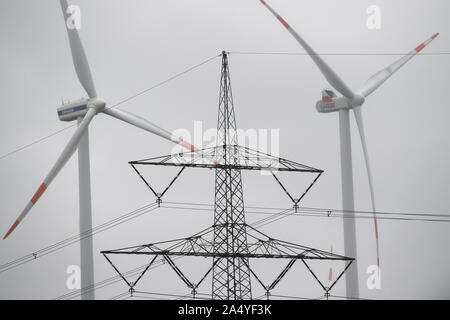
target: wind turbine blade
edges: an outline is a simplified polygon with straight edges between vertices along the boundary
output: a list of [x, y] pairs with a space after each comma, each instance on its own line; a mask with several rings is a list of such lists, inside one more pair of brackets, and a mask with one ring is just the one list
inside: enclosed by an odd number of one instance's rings
[[380, 71], [367, 80], [363, 88], [361, 89], [360, 94], [365, 97], [369, 96], [373, 92], [379, 87], [387, 80], [404, 65], [414, 57], [439, 35], [439, 33], [436, 33], [430, 38], [418, 46], [413, 50], [389, 66]]
[[86, 114], [83, 120], [80, 124], [78, 128], [71, 138], [61, 154], [41, 185], [36, 192], [29, 203], [25, 207], [20, 215], [11, 227], [6, 234], [3, 239], [6, 239], [14, 230], [25, 217], [46, 190], [62, 168], [65, 165], [76, 149], [79, 142], [92, 119], [96, 115], [96, 111], [91, 108]]
[[64, 17], [69, 40], [74, 66], [79, 80], [90, 98], [96, 98], [97, 94], [86, 55], [79, 35], [78, 30], [74, 27], [72, 28], [68, 26], [68, 22], [71, 17], [69, 12], [69, 8], [67, 0], [60, 0], [60, 2]]
[[180, 144], [187, 149], [191, 151], [198, 151], [198, 149], [181, 138], [174, 135], [168, 131], [158, 126], [143, 118], [132, 113], [115, 108], [112, 108], [102, 111], [106, 114], [115, 118], [142, 129], [166, 139], [175, 143]]
[[379, 239], [377, 219], [376, 212], [376, 207], [373, 183], [370, 164], [368, 152], [365, 137], [365, 132], [364, 127], [361, 107], [354, 107], [353, 110], [358, 129], [360, 136], [364, 155], [368, 178], [371, 197], [372, 209], [373, 209], [374, 225], [376, 241], [377, 262], [378, 268], [380, 264], [379, 253]]
[[355, 95], [352, 91], [344, 82], [326, 63], [304, 40], [282, 17], [267, 4], [265, 0], [260, 0], [261, 3], [267, 7], [267, 8], [282, 24], [292, 35], [300, 44], [309, 55], [318, 67], [327, 80], [331, 86], [343, 95], [349, 99], [352, 99]]

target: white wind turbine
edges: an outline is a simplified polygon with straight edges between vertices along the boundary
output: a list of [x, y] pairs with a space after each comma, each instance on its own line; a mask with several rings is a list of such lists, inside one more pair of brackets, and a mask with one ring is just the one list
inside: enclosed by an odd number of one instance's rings
[[355, 257], [355, 262], [346, 273], [346, 284], [347, 296], [358, 298], [359, 294], [355, 224], [354, 213], [354, 201], [351, 144], [349, 111], [352, 110], [358, 127], [362, 145], [370, 190], [372, 207], [374, 212], [374, 222], [377, 258], [377, 266], [380, 267], [378, 231], [374, 191], [369, 159], [365, 137], [361, 106], [364, 104], [366, 98], [440, 34], [437, 33], [410, 52], [389, 66], [383, 69], [368, 79], [362, 89], [355, 94], [334, 71], [327, 64], [280, 15], [269, 6], [264, 0], [259, 0], [282, 24], [300, 44], [312, 59], [331, 86], [343, 96], [339, 97], [331, 90], [323, 90], [322, 95], [322, 100], [318, 101], [316, 105], [318, 112], [324, 113], [339, 112], [340, 144], [342, 191], [343, 210], [349, 218], [343, 219], [344, 231], [344, 246], [345, 256]]
[[[73, 61], [78, 78], [90, 99], [83, 99], [62, 106], [57, 110], [60, 121], [78, 121], [78, 127], [39, 188], [6, 234], [3, 239], [7, 238], [25, 217], [42, 195], [78, 147], [79, 191], [80, 214], [79, 221], [80, 232], [90, 231], [92, 227], [91, 200], [88, 126], [93, 118], [99, 113], [103, 113], [181, 145], [192, 151], [198, 151], [195, 147], [170, 133], [166, 130], [142, 118], [131, 113], [114, 108], [107, 109], [105, 102], [98, 98], [86, 56], [77, 29], [67, 29]], [[84, 288], [94, 283], [93, 252], [92, 233], [81, 242], [80, 247], [81, 286]], [[70, 13], [67, 0], [60, 0], [65, 21], [68, 21]], [[94, 291], [82, 294], [82, 299], [94, 299]]]

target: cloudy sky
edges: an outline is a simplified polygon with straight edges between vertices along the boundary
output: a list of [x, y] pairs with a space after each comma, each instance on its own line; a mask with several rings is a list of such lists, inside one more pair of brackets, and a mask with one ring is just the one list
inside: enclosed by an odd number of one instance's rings
[[[393, 54], [408, 52], [435, 33], [442, 32], [438, 38], [368, 99], [363, 110], [378, 209], [385, 212], [450, 213], [450, 154], [449, 109], [447, 100], [450, 54], [450, 43], [448, 15], [450, 4], [447, 0], [340, 0], [301, 1], [271, 0], [270, 4], [320, 53], [329, 54], [324, 58], [355, 92], [373, 74], [399, 57]], [[98, 93], [111, 106], [225, 50], [233, 52], [305, 52], [291, 36], [257, 0], [188, 0], [133, 0], [73, 0], [82, 13], [80, 34], [88, 56]], [[306, 207], [341, 208], [338, 114], [318, 114], [315, 105], [327, 83], [308, 56], [292, 55], [229, 55], [238, 127], [245, 129], [278, 129], [280, 133], [280, 156], [324, 170], [324, 174], [302, 203]], [[74, 71], [59, 1], [1, 0], [0, 5], [0, 89], [2, 100], [0, 123], [0, 157], [70, 125], [59, 121], [56, 112], [62, 100], [74, 100], [85, 96]], [[368, 298], [450, 298], [449, 223], [380, 220], [382, 272], [382, 290], [367, 290], [365, 269], [376, 261], [372, 220], [357, 219], [357, 230], [361, 296]], [[127, 161], [169, 154], [173, 146], [168, 142], [101, 114], [94, 119], [90, 128], [93, 221], [96, 226], [155, 200], [129, 166]], [[204, 129], [216, 127], [221, 59], [216, 58], [200, 68], [124, 104], [122, 108], [140, 115], [169, 130], [184, 129], [193, 130], [195, 121], [202, 121]], [[4, 264], [78, 233], [78, 176], [76, 154], [57, 177], [47, 192], [12, 236], [0, 243], [0, 264]], [[75, 129], [71, 128], [0, 160], [0, 232], [6, 232], [45, 176]], [[100, 281], [114, 275], [114, 271], [98, 253], [102, 250], [187, 236], [212, 224], [213, 214], [166, 209], [160, 209], [95, 236], [95, 280]], [[79, 248], [77, 244], [0, 274], [0, 298], [52, 299], [66, 293], [67, 266], [79, 264]], [[266, 226], [261, 230], [276, 237], [326, 250], [333, 244], [335, 253], [343, 253], [342, 219], [294, 216]], [[214, 202], [214, 175], [211, 171], [188, 170], [167, 196], [166, 201]], [[255, 174], [244, 174], [244, 193], [247, 206], [287, 207], [291, 204], [272, 178]], [[370, 198], [359, 136], [352, 120], [355, 203], [357, 210], [370, 210]], [[323, 292], [298, 264], [278, 292], [317, 298]], [[149, 291], [189, 293], [166, 266], [156, 270], [145, 284]], [[369, 5], [378, 5], [381, 10], [381, 30], [369, 30], [366, 25]], [[98, 290], [97, 297], [106, 299], [128, 290], [122, 283]], [[151, 174], [155, 185], [163, 186], [174, 172], [155, 169]], [[336, 288], [335, 294], [345, 294], [343, 280]], [[250, 223], [262, 217], [249, 213], [247, 217]], [[319, 272], [326, 279], [328, 266], [322, 266]], [[290, 187], [299, 188], [291, 176]], [[260, 272], [269, 272], [270, 268], [263, 265]], [[202, 292], [210, 292], [210, 287], [205, 285]], [[188, 275], [193, 268], [186, 264]]]

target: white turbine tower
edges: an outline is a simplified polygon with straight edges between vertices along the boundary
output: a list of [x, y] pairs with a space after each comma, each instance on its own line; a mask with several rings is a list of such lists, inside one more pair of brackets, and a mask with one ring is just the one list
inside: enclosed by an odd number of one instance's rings
[[340, 145], [342, 191], [342, 201], [344, 213], [349, 217], [343, 219], [344, 231], [344, 244], [345, 256], [355, 257], [355, 262], [346, 273], [346, 284], [347, 296], [357, 298], [359, 297], [356, 239], [354, 212], [354, 201], [351, 144], [349, 111], [352, 110], [358, 127], [362, 145], [370, 190], [372, 207], [374, 212], [374, 222], [377, 258], [377, 266], [380, 267], [378, 232], [374, 191], [369, 159], [365, 137], [361, 106], [364, 104], [366, 98], [379, 87], [406, 63], [416, 55], [427, 45], [440, 34], [437, 33], [400, 59], [372, 76], [358, 93], [354, 93], [334, 71], [327, 64], [280, 15], [271, 8], [264, 0], [259, 0], [273, 14], [301, 45], [317, 66], [330, 85], [343, 96], [339, 97], [331, 90], [323, 90], [322, 95], [322, 100], [318, 101], [316, 105], [317, 110], [322, 113], [339, 112]]
[[[80, 215], [79, 219], [80, 233], [92, 230], [91, 198], [90, 179], [89, 144], [88, 127], [92, 119], [99, 113], [103, 113], [181, 145], [192, 151], [198, 151], [195, 147], [170, 133], [166, 130], [134, 114], [116, 109], [107, 109], [105, 102], [98, 98], [86, 56], [77, 29], [67, 29], [73, 61], [78, 78], [90, 98], [83, 99], [62, 106], [57, 110], [60, 121], [78, 121], [78, 127], [54, 165], [28, 204], [6, 234], [3, 239], [8, 237], [25, 217], [42, 195], [78, 147], [79, 181], [79, 191]], [[94, 283], [93, 253], [92, 232], [81, 242], [80, 247], [81, 287], [84, 288]], [[60, 0], [60, 2], [65, 20], [69, 19], [69, 9], [67, 0]], [[82, 294], [82, 299], [95, 299], [94, 291]]]

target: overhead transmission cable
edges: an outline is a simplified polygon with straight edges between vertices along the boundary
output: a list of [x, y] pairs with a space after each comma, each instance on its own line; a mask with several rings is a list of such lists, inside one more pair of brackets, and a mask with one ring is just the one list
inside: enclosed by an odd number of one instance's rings
[[[113, 284], [118, 282], [123, 281], [121, 275], [117, 275], [104, 280], [103, 280], [88, 287], [72, 292], [62, 295], [56, 298], [56, 300], [65, 299], [73, 299], [80, 296], [83, 293], [89, 292], [93, 290], [97, 290]], [[125, 277], [130, 276], [135, 276], [137, 275], [146, 268], [148, 264], [144, 264], [136, 268], [123, 273], [121, 274]], [[162, 259], [155, 263], [148, 269], [151, 270], [165, 264]], [[264, 218], [249, 225], [255, 227], [261, 221], [267, 221], [267, 218]], [[177, 257], [172, 260], [182, 259], [184, 257]], [[273, 218], [279, 216], [274, 212]]]
[[4, 264], [0, 265], [0, 274], [14, 268], [18, 267], [24, 264], [42, 257], [62, 249], [78, 242], [84, 239], [105, 231], [141, 216], [150, 212], [156, 209], [156, 204], [152, 203], [144, 206], [101, 224], [91, 229], [58, 242], [17, 259], [11, 261]]
[[[321, 56], [406, 56], [410, 55], [425, 56], [449, 56], [450, 52], [436, 52], [432, 53], [422, 52], [417, 54], [411, 53], [385, 53], [381, 52], [377, 53], [362, 53], [354, 52], [356, 53], [344, 52], [331, 52], [329, 53], [316, 53], [316, 55]], [[303, 52], [280, 52], [248, 51], [231, 51], [227, 54], [240, 55], [273, 55], [278, 56], [276, 55], [289, 56], [310, 56], [314, 54]]]
[[[176, 79], [202, 66], [219, 57], [221, 55], [216, 55], [209, 58], [170, 77], [169, 78], [154, 85], [129, 97], [122, 100], [117, 103], [112, 105], [111, 107], [107, 107], [106, 109], [112, 109], [117, 107], [138, 97], [143, 95]], [[40, 138], [34, 141], [17, 148], [0, 156], [0, 161], [4, 159], [28, 148], [66, 131], [69, 129], [77, 126], [76, 123], [56, 131]]]
[[[375, 213], [380, 216], [380, 219], [389, 220], [412, 221], [435, 222], [450, 222], [450, 214], [420, 213], [385, 212], [379, 211], [375, 212], [371, 211], [365, 211], [357, 210], [351, 211], [347, 210], [324, 208], [318, 208], [298, 207], [296, 216], [309, 216], [342, 218], [357, 219], [372, 219], [371, 215]], [[198, 211], [210, 211], [206, 208], [212, 208], [214, 205], [201, 203], [175, 202], [165, 202], [162, 207], [170, 207], [164, 204], [176, 205], [169, 208], [178, 209], [182, 209]], [[256, 209], [258, 211], [246, 210], [247, 213], [260, 214], [274, 214], [269, 212], [261, 212], [260, 209], [267, 210], [294, 210], [287, 208], [251, 207], [252, 206], [246, 206], [247, 209]], [[285, 213], [274, 213], [280, 215], [292, 215], [287, 212]]]
[[[95, 234], [108, 230], [121, 224], [136, 218], [156, 209], [156, 204], [152, 203], [127, 213], [93, 228], [92, 231], [87, 231], [61, 241], [33, 253], [7, 263], [0, 266], [0, 273], [1, 273], [66, 247], [82, 240], [91, 232]], [[335, 209], [317, 208], [299, 208], [298, 214], [291, 208], [258, 207], [247, 206], [247, 213], [270, 215], [251, 224], [256, 227], [262, 227], [268, 224], [273, 223], [279, 220], [293, 215], [302, 216], [341, 217], [335, 213], [347, 214], [346, 217], [350, 217], [347, 211]], [[170, 208], [164, 204], [171, 204], [184, 205], [185, 207], [176, 206], [170, 207], [176, 209], [185, 209], [199, 211], [210, 211], [213, 205], [200, 203], [164, 202], [162, 208]], [[390, 212], [379, 212], [380, 215], [392, 215], [413, 216], [413, 218], [407, 220], [419, 221], [427, 221], [430, 219], [421, 219], [416, 217], [426, 215], [443, 218], [450, 218], [450, 215], [442, 214], [397, 213]], [[355, 213], [371, 214], [371, 211], [355, 211]], [[102, 282], [96, 284], [102, 287], [107, 286]], [[138, 274], [141, 269], [131, 270]], [[299, 213], [304, 209], [308, 210], [307, 213]], [[274, 210], [283, 210], [279, 212], [269, 212]], [[356, 216], [352, 218], [368, 218], [364, 217]], [[437, 221], [450, 222], [449, 220], [439, 220]], [[380, 217], [382, 218], [391, 219], [391, 217]], [[119, 277], [113, 279], [121, 280]], [[196, 209], [191, 206], [198, 206]]]
[[[99, 225], [92, 229], [63, 240], [24, 256], [6, 263], [0, 266], [0, 273], [7, 271], [27, 263], [76, 243], [87, 237], [90, 233], [97, 234], [108, 230], [121, 224], [141, 216], [154, 210], [157, 204], [151, 203], [123, 215]], [[268, 217], [257, 221], [255, 227], [262, 227], [289, 216], [307, 217], [330, 218], [365, 219], [371, 219], [372, 211], [347, 211], [338, 209], [318, 208], [299, 207], [296, 214], [293, 208], [258, 207], [246, 206], [246, 213], [254, 214], [269, 215]], [[381, 220], [407, 221], [426, 222], [450, 222], [450, 214], [415, 213], [383, 212], [375, 212]], [[171, 202], [164, 202], [161, 208], [211, 212], [213, 205], [201, 203]], [[270, 210], [276, 210], [280, 212], [270, 212]]]
[[[73, 299], [81, 296], [81, 293], [87, 291], [98, 290], [116, 283], [122, 281], [122, 277], [119, 275], [117, 275], [101, 281], [90, 286], [86, 288], [83, 288], [77, 291], [68, 293], [58, 297], [55, 299]], [[255, 227], [262, 223], [266, 225], [287, 217], [291, 215], [286, 214], [282, 214], [280, 218], [280, 213], [292, 211], [294, 209], [284, 209], [283, 211], [276, 213], [270, 213], [266, 212], [265, 214], [270, 214], [271, 216], [254, 222], [249, 225]], [[148, 264], [145, 264], [141, 266], [123, 273], [121, 274], [125, 277], [130, 276], [135, 276], [139, 274], [146, 268]], [[151, 270], [159, 267], [165, 264], [163, 260], [160, 260], [153, 265], [153, 266], [149, 268]], [[263, 207], [247, 207], [252, 208], [265, 209]], [[177, 257], [172, 260], [178, 260], [184, 257]], [[201, 206], [209, 206], [211, 205], [205, 204], [198, 204]], [[277, 208], [265, 208], [266, 209], [273, 210]], [[307, 297], [302, 299], [308, 299]], [[127, 297], [127, 299], [131, 297]], [[272, 221], [269, 220], [272, 219]]]

